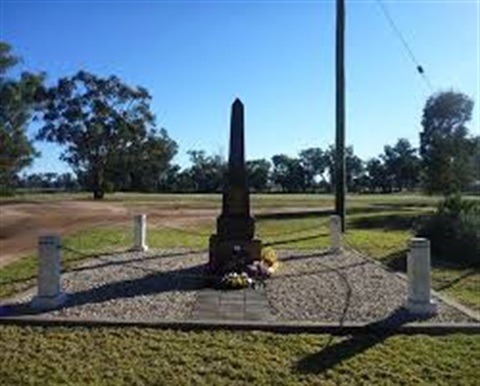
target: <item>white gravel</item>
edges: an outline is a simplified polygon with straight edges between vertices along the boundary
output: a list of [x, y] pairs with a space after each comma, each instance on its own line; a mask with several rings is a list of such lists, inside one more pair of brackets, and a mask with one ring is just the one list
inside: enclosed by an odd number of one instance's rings
[[203, 253], [198, 253], [179, 250], [144, 252], [135, 252], [118, 255], [106, 256], [89, 261], [72, 271], [62, 275], [62, 288], [68, 295], [67, 302], [61, 309], [45, 314], [52, 317], [56, 316], [78, 318], [108, 318], [126, 320], [135, 320], [184, 319], [189, 315], [196, 299], [196, 291], [202, 284], [202, 268], [208, 257]]
[[[276, 276], [267, 282], [267, 297], [276, 317], [281, 320], [304, 320], [328, 322], [374, 322], [384, 320], [393, 323], [409, 320], [409, 316], [402, 308], [407, 295], [407, 282], [378, 264], [371, 261], [354, 252], [345, 251], [340, 254], [283, 252], [279, 254], [281, 264]], [[428, 319], [429, 322], [472, 322], [472, 318], [436, 298], [439, 314]]]
[[[90, 260], [71, 271], [62, 275], [62, 287], [68, 295], [67, 303], [60, 309], [42, 314], [48, 317], [65, 317], [78, 319], [163, 320], [181, 320], [190, 318], [197, 296], [197, 292], [203, 288], [203, 271], [209, 255], [204, 251], [189, 251], [176, 249], [142, 253], [136, 252], [101, 257]], [[384, 320], [395, 323], [409, 320], [406, 313], [401, 310], [407, 291], [407, 282], [393, 273], [355, 253], [346, 251], [338, 255], [316, 252], [279, 251], [281, 265], [277, 273], [266, 282], [266, 294], [275, 320], [331, 322], [374, 322]], [[439, 305], [439, 314], [427, 320], [433, 322], [470, 322], [474, 320], [457, 309], [436, 299]], [[34, 290], [17, 300], [27, 303], [34, 294]]]

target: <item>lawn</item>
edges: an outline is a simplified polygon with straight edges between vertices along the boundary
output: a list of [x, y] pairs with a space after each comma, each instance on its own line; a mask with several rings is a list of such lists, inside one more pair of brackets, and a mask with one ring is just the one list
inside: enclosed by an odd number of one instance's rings
[[129, 328], [98, 328], [94, 329], [74, 328], [37, 328], [2, 326], [0, 330], [0, 377], [5, 385], [56, 384], [135, 385], [181, 385], [194, 384], [203, 385], [238, 384], [273, 385], [349, 385], [396, 384], [475, 385], [478, 379], [477, 369], [480, 358], [480, 336], [458, 334], [436, 337], [422, 335], [410, 336], [376, 336], [372, 335], [337, 337], [310, 334], [288, 335], [260, 332], [190, 332]]
[[[480, 336], [459, 334], [432, 337], [421, 335], [334, 337], [323, 335], [287, 335], [258, 332], [187, 332], [129, 328], [119, 329], [45, 328], [0, 326], [0, 378], [5, 385], [28, 384], [244, 384], [326, 384], [396, 384], [475, 385], [477, 380], [476, 369], [480, 360]], [[437, 199], [414, 196], [355, 196], [350, 198], [346, 240], [349, 245], [381, 261], [395, 270], [404, 270], [406, 243], [411, 236], [410, 227], [417, 218], [430, 212]], [[329, 244], [328, 215], [295, 213], [288, 216], [259, 216], [256, 226], [258, 238], [277, 249], [323, 249]], [[65, 271], [93, 255], [123, 251], [132, 245], [131, 228], [122, 226], [101, 226], [79, 232], [63, 239], [63, 264]], [[480, 274], [478, 270], [436, 264], [432, 272], [433, 286], [441, 291], [480, 311], [480, 296], [478, 292]], [[149, 227], [148, 244], [153, 248], [181, 247], [206, 250], [215, 221], [208, 222], [191, 227], [170, 227], [167, 223]], [[0, 270], [0, 298], [8, 297], [35, 284], [36, 258], [32, 254]], [[293, 195], [255, 195], [252, 199], [254, 211], [267, 207], [332, 208], [331, 196]], [[174, 201], [176, 207], [219, 207], [219, 196], [113, 195], [107, 199], [128, 201], [161, 199], [166, 207]]]

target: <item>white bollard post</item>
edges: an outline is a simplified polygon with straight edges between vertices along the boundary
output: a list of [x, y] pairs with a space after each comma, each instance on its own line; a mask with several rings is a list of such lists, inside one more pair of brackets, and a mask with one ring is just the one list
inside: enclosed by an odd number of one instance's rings
[[147, 223], [147, 218], [146, 214], [143, 214], [134, 216], [134, 245], [133, 250], [138, 251], [148, 251], [148, 246], [146, 245]]
[[430, 287], [430, 240], [423, 238], [411, 238], [409, 245], [410, 253], [409, 251], [407, 258], [408, 290], [407, 309], [414, 314], [433, 314], [437, 312], [437, 304], [431, 300]]
[[38, 245], [38, 250], [39, 266], [37, 282], [38, 286], [38, 291], [37, 296], [32, 299], [31, 307], [41, 310], [46, 310], [56, 308], [65, 302], [66, 296], [61, 290], [60, 280], [61, 272], [61, 243], [60, 238], [56, 235], [39, 236]]
[[332, 215], [330, 218], [330, 225], [331, 247], [331, 252], [334, 253], [339, 253], [341, 248], [341, 220], [340, 216], [336, 215]]

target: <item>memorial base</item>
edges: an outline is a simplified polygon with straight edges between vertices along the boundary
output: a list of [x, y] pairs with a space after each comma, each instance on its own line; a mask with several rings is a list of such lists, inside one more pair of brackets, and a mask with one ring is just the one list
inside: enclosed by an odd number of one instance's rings
[[262, 245], [261, 241], [256, 239], [250, 240], [221, 240], [218, 235], [215, 234], [210, 237], [209, 246], [209, 257], [208, 270], [210, 275], [222, 276], [226, 273], [243, 271], [245, 267], [253, 262], [261, 259], [261, 253]]

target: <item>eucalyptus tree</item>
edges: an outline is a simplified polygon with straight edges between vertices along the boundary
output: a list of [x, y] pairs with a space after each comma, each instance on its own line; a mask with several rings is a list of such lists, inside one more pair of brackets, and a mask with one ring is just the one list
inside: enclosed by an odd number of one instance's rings
[[126, 85], [116, 75], [103, 78], [84, 71], [80, 71], [73, 76], [59, 79], [57, 84], [47, 89], [43, 101], [43, 124], [38, 133], [38, 139], [54, 142], [64, 146], [65, 150], [61, 156], [75, 171], [90, 188], [95, 199], [101, 199], [108, 188], [112, 188], [113, 183], [110, 178], [115, 167], [122, 168], [116, 172], [126, 174], [134, 172], [138, 175], [151, 167], [150, 163], [158, 161], [158, 154], [153, 160], [145, 156], [145, 147], [152, 149], [157, 153], [162, 153], [163, 159], [168, 160], [161, 165], [167, 164], [176, 152], [176, 145], [170, 139], [165, 131], [160, 131], [159, 137], [155, 129], [155, 119], [150, 107], [151, 96], [145, 88]]
[[0, 145], [0, 189], [10, 189], [21, 170], [30, 165], [35, 157], [39, 155], [33, 145], [33, 141], [27, 136], [27, 128], [33, 117], [37, 103], [38, 97], [41, 92], [44, 78], [44, 74], [34, 74], [27, 72], [22, 72], [19, 78], [15, 79], [8, 74], [21, 60], [11, 53], [11, 46], [4, 42], [0, 42]]

